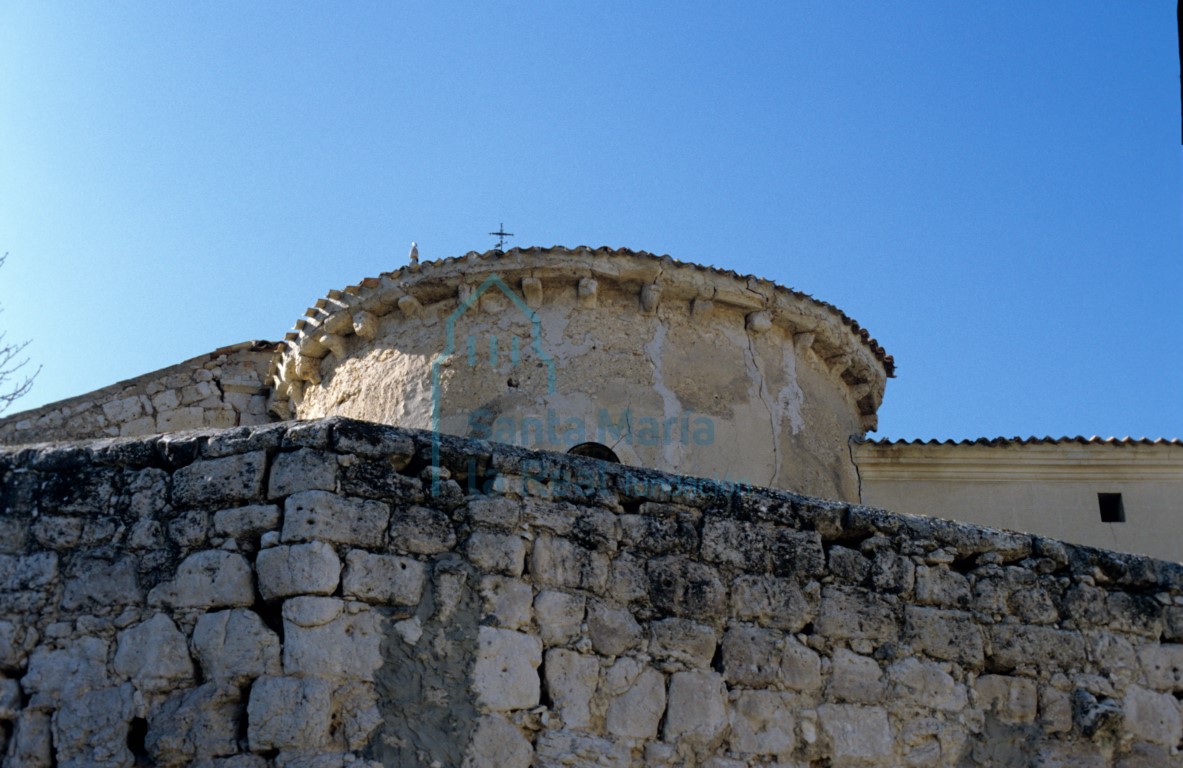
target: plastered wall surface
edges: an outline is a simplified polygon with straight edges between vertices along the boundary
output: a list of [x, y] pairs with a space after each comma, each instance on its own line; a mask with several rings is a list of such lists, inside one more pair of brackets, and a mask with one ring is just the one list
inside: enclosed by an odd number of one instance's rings
[[277, 410], [305, 419], [339, 415], [416, 428], [437, 428], [445, 432], [557, 452], [588, 441], [610, 446], [626, 464], [789, 489], [828, 498], [857, 500], [857, 475], [849, 454], [848, 439], [872, 429], [892, 362], [870, 337], [836, 308], [767, 281], [632, 251], [553, 248], [492, 252], [410, 266], [338, 292], [317, 303], [289, 334], [273, 380]]
[[11, 449], [0, 453], [0, 721], [6, 765], [401, 766], [831, 766], [1179, 765], [1183, 679], [1183, 570], [1180, 566], [956, 523], [904, 516], [770, 490], [717, 487], [684, 477], [457, 438], [434, 440], [425, 432], [331, 419], [138, 439]]
[[[1123, 440], [1080, 442], [1066, 440], [1053, 443], [1014, 443], [1003, 445], [861, 443], [852, 446], [861, 481], [863, 503], [904, 513], [929, 515], [1054, 537], [1067, 541], [1183, 562], [1183, 471], [1183, 445], [1177, 441]], [[1108, 523], [1101, 519], [1098, 494], [1121, 494], [1124, 520]]]
[[267, 375], [275, 349], [271, 342], [245, 342], [79, 396], [0, 419], [0, 444], [12, 444], [154, 434], [205, 427], [228, 427], [266, 423], [274, 420], [267, 413]]

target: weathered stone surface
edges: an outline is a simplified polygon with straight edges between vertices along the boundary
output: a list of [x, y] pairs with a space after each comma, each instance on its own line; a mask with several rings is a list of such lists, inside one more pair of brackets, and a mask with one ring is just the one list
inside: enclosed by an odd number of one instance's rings
[[456, 534], [449, 516], [446, 512], [428, 507], [412, 505], [413, 506], [396, 508], [392, 516], [389, 530], [390, 542], [392, 546], [409, 553], [429, 555], [448, 551], [456, 545]]
[[881, 668], [874, 659], [853, 653], [845, 649], [839, 648], [834, 651], [831, 661], [831, 674], [827, 691], [829, 697], [837, 701], [866, 704], [875, 704], [881, 702], [884, 692], [884, 685]]
[[683, 557], [666, 557], [651, 561], [646, 565], [650, 583], [650, 598], [655, 608], [672, 615], [703, 620], [721, 615], [726, 609], [726, 591], [715, 568]]
[[518, 579], [501, 576], [487, 576], [482, 578], [480, 588], [483, 601], [483, 622], [500, 628], [513, 629], [528, 627], [532, 618], [533, 589], [529, 583]]
[[345, 596], [372, 603], [402, 605], [417, 605], [421, 598], [427, 577], [427, 570], [424, 563], [410, 558], [394, 555], [373, 554], [362, 550], [351, 550], [346, 558], [346, 568], [343, 583], [343, 592]]
[[213, 530], [215, 535], [234, 538], [255, 538], [265, 532], [278, 529], [280, 517], [279, 507], [275, 505], [249, 505], [247, 506], [221, 510], [215, 513], [213, 519]]
[[778, 756], [787, 761], [795, 746], [795, 736], [794, 701], [789, 694], [773, 691], [748, 690], [740, 692], [733, 702], [730, 713], [730, 730], [729, 743], [732, 753]]
[[758, 687], [785, 686], [795, 690], [813, 692], [821, 686], [820, 659], [817, 654], [779, 631], [752, 627], [733, 627], [725, 633], [722, 645], [724, 676], [728, 683], [745, 687]]
[[815, 630], [823, 636], [836, 639], [862, 639], [876, 644], [898, 639], [899, 627], [895, 607], [887, 600], [863, 589], [834, 586], [825, 586], [823, 590]]
[[264, 624], [258, 614], [243, 608], [204, 614], [197, 622], [193, 632], [193, 650], [206, 679], [241, 682], [264, 675], [280, 675], [280, 645], [278, 636]]
[[731, 594], [731, 611], [737, 618], [755, 621], [761, 625], [793, 632], [799, 631], [814, 618], [815, 606], [807, 599], [800, 586], [793, 579], [764, 576], [742, 575], [733, 580]]
[[338, 465], [336, 455], [311, 448], [303, 448], [296, 451], [281, 453], [273, 459], [268, 485], [268, 499], [278, 499], [301, 491], [314, 490], [335, 491]]
[[659, 672], [632, 658], [620, 658], [604, 672], [601, 689], [608, 700], [605, 718], [605, 727], [608, 733], [619, 738], [652, 739], [656, 738], [660, 722], [666, 707], [665, 677]]
[[565, 727], [570, 729], [585, 730], [591, 728], [593, 724], [590, 706], [598, 684], [600, 668], [599, 660], [595, 657], [560, 648], [551, 648], [545, 654], [545, 674], [548, 694]]
[[200, 460], [179, 469], [173, 474], [172, 487], [172, 499], [177, 506], [224, 506], [228, 503], [249, 501], [261, 498], [263, 481], [266, 468], [266, 454], [262, 451], [254, 451], [249, 453], [221, 458]]
[[365, 603], [347, 602], [332, 597], [291, 597], [283, 606], [284, 633], [283, 648], [283, 671], [289, 675], [319, 677], [332, 680], [370, 680], [383, 663], [380, 647], [383, 635], [380, 616]]
[[994, 713], [1001, 722], [1014, 724], [1034, 722], [1037, 712], [1037, 688], [1035, 682], [1026, 678], [997, 675], [984, 675], [977, 678], [973, 685], [977, 706], [988, 712]]
[[130, 679], [140, 693], [153, 694], [171, 690], [191, 682], [194, 676], [194, 670], [185, 637], [169, 617], [161, 613], [156, 613], [149, 619], [119, 633], [117, 649], [114, 658], [114, 669], [116, 673]]
[[712, 748], [721, 740], [728, 724], [726, 691], [723, 680], [717, 673], [699, 670], [674, 673], [670, 676], [667, 711], [663, 731], [663, 740], [668, 741], [683, 741], [698, 748]]
[[934, 709], [947, 712], [956, 712], [964, 709], [968, 702], [964, 685], [956, 683], [950, 675], [934, 663], [907, 657], [887, 668], [887, 677], [891, 684], [891, 694], [890, 699], [895, 706], [910, 706], [919, 709]]
[[145, 740], [147, 751], [159, 765], [189, 765], [198, 758], [206, 759], [232, 755], [237, 752], [238, 723], [240, 718], [240, 698], [238, 689], [231, 685], [208, 683], [194, 689], [180, 691], [169, 698], [151, 718]]
[[478, 636], [479, 645], [473, 670], [473, 688], [479, 705], [490, 711], [504, 711], [526, 709], [538, 705], [540, 697], [539, 677], [536, 671], [541, 664], [542, 644], [536, 637], [511, 630], [481, 627]]
[[479, 567], [486, 570], [511, 576], [521, 576], [524, 567], [526, 551], [525, 543], [521, 537], [513, 534], [504, 534], [483, 530], [476, 530], [469, 538], [466, 548], [468, 558]]
[[606, 656], [618, 656], [638, 646], [643, 640], [643, 630], [630, 611], [620, 606], [592, 599], [588, 607], [587, 619], [588, 635], [596, 652]]
[[1139, 686], [1130, 686], [1123, 700], [1122, 709], [1124, 713], [1126, 730], [1136, 738], [1171, 747], [1177, 747], [1183, 736], [1183, 720], [1173, 696], [1167, 694], [1155, 693]]
[[563, 645], [579, 635], [585, 612], [585, 598], [581, 595], [576, 595], [558, 591], [545, 590], [538, 593], [534, 601], [535, 614], [542, 641], [546, 646]]
[[835, 765], [857, 766], [890, 764], [894, 750], [891, 730], [885, 710], [879, 707], [868, 707], [853, 705], [825, 704], [818, 707], [818, 721], [830, 747], [830, 752]]
[[532, 551], [530, 571], [540, 585], [551, 587], [585, 589], [601, 593], [606, 585], [609, 572], [609, 558], [602, 553], [592, 551], [564, 539], [551, 535], [542, 535], [535, 540]]
[[495, 713], [483, 715], [478, 722], [465, 755], [463, 768], [529, 768], [533, 760], [534, 750], [529, 740], [524, 737], [520, 731], [501, 715]]
[[976, 668], [981, 665], [984, 655], [982, 632], [971, 614], [963, 612], [912, 606], [906, 606], [905, 611], [905, 635], [907, 640], [916, 650], [938, 659], [959, 662]]
[[718, 640], [718, 632], [712, 627], [697, 623], [688, 619], [672, 618], [650, 623], [651, 634], [650, 653], [659, 660], [692, 668], [707, 668], [713, 659]]
[[1005, 624], [991, 627], [989, 633], [992, 654], [987, 660], [987, 665], [994, 671], [1004, 672], [1019, 668], [1034, 668], [1053, 665], [1059, 669], [1068, 670], [1082, 668], [1087, 660], [1086, 643], [1079, 634], [1045, 627], [1014, 624]]
[[108, 640], [96, 637], [83, 637], [72, 643], [70, 647], [51, 650], [40, 646], [29, 655], [27, 672], [21, 680], [21, 686], [30, 697], [29, 707], [51, 710], [67, 698], [75, 698], [87, 691], [108, 687], [115, 682], [108, 676], [107, 665], [110, 650]]
[[534, 768], [567, 768], [580, 765], [593, 766], [600, 768], [631, 768], [631, 751], [627, 743], [583, 733], [561, 730], [546, 730], [537, 738]]
[[218, 550], [209, 550], [192, 554], [181, 563], [173, 580], [163, 583], [152, 589], [148, 596], [148, 605], [176, 608], [209, 608], [248, 606], [254, 602], [253, 575], [249, 564], [240, 554]]
[[1169, 644], [1143, 646], [1138, 652], [1138, 657], [1148, 685], [1152, 689], [1165, 692], [1183, 692], [1183, 645]]
[[294, 749], [319, 747], [328, 743], [332, 712], [331, 685], [316, 677], [281, 677], [265, 676], [258, 679], [252, 687], [248, 706], [249, 738], [251, 749], [258, 752], [274, 749]]
[[320, 541], [314, 541], [309, 543], [269, 548], [259, 552], [256, 561], [259, 590], [265, 601], [295, 595], [329, 595], [335, 591], [340, 580], [341, 564], [337, 554], [330, 545]]
[[390, 507], [383, 502], [347, 498], [323, 491], [312, 490], [293, 494], [285, 500], [282, 539], [285, 543], [318, 540], [362, 547], [377, 548], [382, 546], [390, 515]]
[[59, 768], [86, 768], [90, 766], [111, 765], [131, 766], [134, 759], [127, 745], [129, 724], [133, 713], [133, 693], [130, 684], [122, 686], [88, 691], [78, 696], [67, 698], [52, 719], [52, 733], [55, 761]]

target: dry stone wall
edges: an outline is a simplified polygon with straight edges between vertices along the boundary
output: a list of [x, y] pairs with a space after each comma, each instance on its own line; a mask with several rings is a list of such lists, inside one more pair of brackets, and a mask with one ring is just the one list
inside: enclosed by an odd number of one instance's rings
[[0, 740], [10, 766], [388, 766], [608, 767], [1178, 765], [1183, 687], [1183, 567], [1043, 539], [758, 489], [721, 487], [678, 476], [468, 440], [338, 419], [0, 451]]
[[273, 422], [267, 411], [268, 394], [267, 377], [277, 345], [270, 342], [255, 341], [229, 346], [170, 367], [115, 384], [86, 394], [0, 419], [0, 444], [11, 444], [153, 434], [207, 427], [222, 428]]

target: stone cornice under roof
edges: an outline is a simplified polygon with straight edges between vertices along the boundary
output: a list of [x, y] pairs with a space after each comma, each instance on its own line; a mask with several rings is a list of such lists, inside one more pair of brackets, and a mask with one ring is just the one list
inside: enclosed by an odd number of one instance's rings
[[[470, 252], [462, 256], [408, 265], [329, 294], [310, 308], [285, 337], [288, 352], [277, 359], [273, 375], [276, 401], [287, 401], [289, 384], [303, 377], [303, 359], [321, 360], [334, 348], [344, 350], [341, 340], [353, 334], [355, 312], [385, 315], [402, 307], [400, 300], [409, 300], [411, 308], [442, 299], [439, 288], [447, 282], [464, 283], [467, 271], [503, 262], [505, 271], [515, 270], [547, 279], [552, 275], [583, 270], [601, 282], [623, 274], [630, 280], [674, 286], [695, 284], [690, 275], [697, 273], [726, 279], [714, 282], [713, 292], [698, 297], [747, 311], [765, 310], [811, 340], [813, 326], [819, 326], [815, 349], [827, 361], [827, 365], [852, 388], [859, 388], [855, 395], [861, 411], [872, 422], [883, 392], [884, 378], [894, 377], [895, 362], [862, 326], [835, 306], [762, 278], [628, 249], [553, 246]], [[558, 257], [550, 261], [540, 261], [544, 257]]]
[[863, 481], [908, 481], [912, 480], [1045, 482], [1050, 481], [1114, 481], [1151, 480], [1183, 483], [1183, 441], [1177, 439], [1077, 438], [998, 438], [973, 441], [920, 441], [862, 440], [853, 442], [852, 453]]

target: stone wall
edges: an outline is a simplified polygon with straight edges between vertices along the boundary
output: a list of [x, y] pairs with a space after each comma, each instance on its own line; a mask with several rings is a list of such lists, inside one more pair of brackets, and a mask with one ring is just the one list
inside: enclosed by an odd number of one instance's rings
[[332, 419], [0, 452], [0, 729], [10, 765], [399, 766], [686, 766], [814, 766], [1179, 765], [1183, 684], [1183, 567], [1038, 538], [757, 489], [718, 487], [683, 477], [456, 438], [441, 438], [435, 467], [431, 434]]
[[222, 428], [267, 423], [273, 420], [267, 413], [267, 376], [277, 344], [254, 340], [222, 348], [164, 369], [111, 385], [95, 391], [0, 419], [0, 444], [13, 444], [153, 434], [206, 427]]

